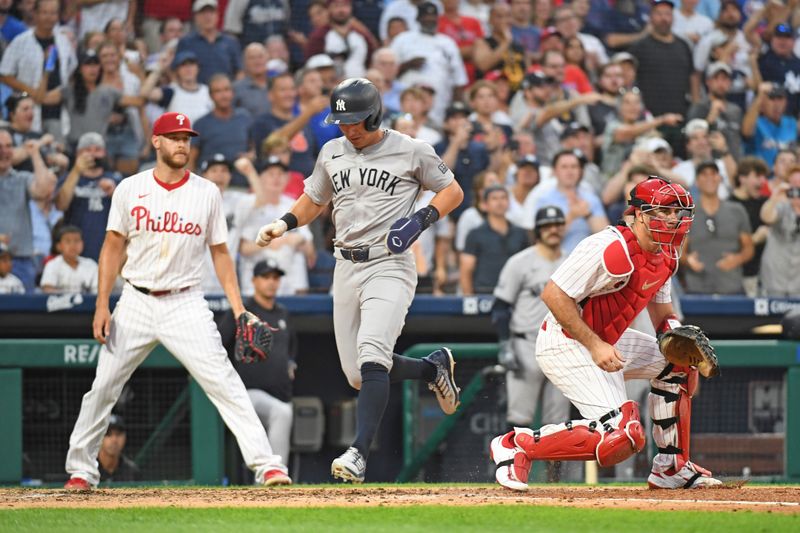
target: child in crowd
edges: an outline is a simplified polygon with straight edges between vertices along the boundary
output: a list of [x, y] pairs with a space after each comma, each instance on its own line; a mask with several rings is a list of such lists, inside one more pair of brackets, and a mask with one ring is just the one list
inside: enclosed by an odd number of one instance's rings
[[45, 264], [40, 284], [42, 291], [48, 293], [97, 293], [98, 264], [90, 258], [80, 257], [84, 246], [81, 231], [78, 227], [67, 225], [58, 230], [55, 241], [55, 248], [60, 254]]
[[5, 294], [25, 294], [24, 286], [20, 279], [12, 273], [12, 256], [9, 248], [4, 242], [0, 242], [0, 295]]

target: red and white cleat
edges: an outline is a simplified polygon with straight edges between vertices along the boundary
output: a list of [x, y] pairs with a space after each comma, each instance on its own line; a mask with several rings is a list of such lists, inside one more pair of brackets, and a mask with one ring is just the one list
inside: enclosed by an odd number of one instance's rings
[[496, 480], [502, 487], [517, 491], [528, 491], [527, 479], [532, 465], [525, 452], [514, 444], [515, 430], [506, 434], [495, 437], [490, 443], [490, 457], [498, 466], [495, 475]]
[[78, 477], [73, 477], [69, 480], [68, 480], [64, 486], [64, 489], [72, 491], [81, 492], [91, 491], [92, 487], [89, 482], [82, 478]]
[[292, 481], [290, 477], [282, 471], [277, 469], [273, 469], [266, 472], [263, 477], [263, 484], [266, 486], [270, 486], [291, 485]]
[[681, 469], [676, 472], [674, 468], [670, 468], [663, 472], [652, 472], [648, 478], [648, 485], [650, 489], [680, 489], [703, 488], [718, 486], [722, 484], [722, 482], [712, 477], [711, 472], [691, 462], [687, 462]]

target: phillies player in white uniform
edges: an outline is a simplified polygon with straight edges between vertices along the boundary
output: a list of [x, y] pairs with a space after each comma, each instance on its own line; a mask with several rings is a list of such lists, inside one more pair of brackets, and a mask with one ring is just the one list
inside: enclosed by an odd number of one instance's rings
[[501, 485], [514, 490], [525, 490], [532, 460], [597, 460], [602, 467], [618, 463], [644, 448], [646, 439], [636, 402], [626, 399], [625, 379], [651, 379], [651, 392], [648, 399], [650, 416], [653, 420], [653, 436], [658, 449], [648, 481], [649, 487], [667, 489], [705, 487], [721, 484], [709, 472], [689, 461], [691, 398], [697, 387], [698, 373], [695, 367], [679, 367], [665, 361], [655, 337], [629, 328], [635, 317], [646, 308], [658, 333], [679, 325], [671, 304], [670, 279], [676, 268], [682, 242], [692, 223], [694, 204], [690, 194], [680, 186], [654, 176], [636, 186], [631, 193], [629, 213], [635, 217], [632, 226], [609, 227], [583, 240], [555, 272], [541, 296], [549, 309], [536, 341], [537, 360], [542, 371], [579, 410], [584, 419], [544, 426], [535, 431], [521, 427], [493, 439], [489, 453], [497, 465], [496, 478]]
[[[239, 443], [244, 459], [261, 483], [272, 485], [291, 483], [280, 457], [274, 454], [241, 380], [229, 360], [200, 287], [203, 276], [205, 250], [210, 248], [217, 275], [236, 317], [244, 311], [233, 263], [226, 246], [227, 228], [219, 190], [213, 183], [186, 170], [191, 136], [196, 136], [186, 115], [167, 112], [154, 122], [152, 143], [157, 153], [157, 163], [154, 169], [141, 172], [122, 181], [113, 195], [106, 236], [99, 259], [99, 283], [93, 327], [95, 337], [102, 345], [95, 380], [84, 398], [70, 441], [65, 470], [72, 476], [65, 488], [87, 490], [98, 484], [97, 454], [113, 407], [130, 376], [157, 344], [161, 344], [184, 365], [208, 396]], [[113, 315], [109, 312], [109, 295], [119, 270], [126, 283]]]

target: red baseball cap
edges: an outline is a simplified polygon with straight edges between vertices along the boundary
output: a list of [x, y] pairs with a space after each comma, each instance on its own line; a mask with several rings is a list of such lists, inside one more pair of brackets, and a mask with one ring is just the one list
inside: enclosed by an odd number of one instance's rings
[[163, 135], [171, 133], [187, 133], [192, 136], [196, 136], [199, 134], [191, 128], [191, 121], [187, 116], [181, 113], [173, 112], [169, 112], [161, 115], [153, 124], [153, 135]]

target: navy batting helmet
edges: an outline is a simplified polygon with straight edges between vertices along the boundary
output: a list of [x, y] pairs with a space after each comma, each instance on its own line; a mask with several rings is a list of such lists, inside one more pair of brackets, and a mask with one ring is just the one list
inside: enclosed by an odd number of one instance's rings
[[325, 119], [326, 124], [356, 124], [364, 120], [366, 131], [374, 131], [379, 128], [382, 118], [382, 105], [380, 92], [373, 83], [364, 78], [350, 78], [340, 83], [333, 91], [330, 98], [330, 105], [331, 111]]

